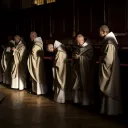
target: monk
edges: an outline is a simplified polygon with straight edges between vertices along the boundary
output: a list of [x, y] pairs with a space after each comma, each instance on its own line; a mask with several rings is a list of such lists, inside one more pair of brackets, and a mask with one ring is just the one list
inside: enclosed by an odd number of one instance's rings
[[28, 61], [28, 69], [31, 76], [32, 84], [32, 93], [39, 95], [44, 94], [48, 93], [47, 92], [47, 89], [45, 77], [44, 62], [44, 55], [43, 42], [41, 38], [42, 37], [37, 37], [37, 33], [35, 32], [31, 32], [30, 35], [31, 40], [33, 43], [33, 45], [31, 53], [29, 54]]
[[11, 88], [16, 89], [22, 90], [26, 88], [26, 48], [21, 37], [18, 35], [17, 34], [14, 38], [16, 46], [12, 48], [13, 53], [14, 61], [11, 74], [12, 74], [12, 81]]
[[2, 66], [0, 64], [0, 83], [4, 82], [3, 81], [3, 75]]
[[[3, 81], [3, 74], [2, 65], [0, 63], [0, 83], [4, 82]], [[0, 60], [2, 57], [2, 52], [4, 48], [0, 47]]]
[[51, 52], [55, 52], [55, 57], [53, 69], [53, 86], [55, 94], [54, 95], [54, 101], [58, 103], [65, 103], [66, 99], [64, 98], [66, 97], [65, 94], [66, 83], [67, 69], [67, 54], [65, 50], [65, 48], [63, 44], [56, 40], [54, 43], [54, 46], [53, 44], [49, 44], [48, 47], [48, 51]]
[[99, 73], [99, 81], [100, 89], [102, 94], [101, 101], [101, 112], [102, 114], [113, 115], [117, 115], [121, 113], [121, 102], [120, 77], [120, 71], [119, 73], [120, 67], [118, 55], [118, 42], [113, 32], [109, 32], [109, 30], [108, 26], [104, 25], [102, 25], [99, 30], [100, 37], [104, 38], [103, 39], [102, 41], [103, 45], [101, 52], [100, 62]]
[[78, 34], [76, 38], [76, 42], [77, 44], [75, 50], [73, 52], [73, 57], [72, 55], [73, 61], [73, 77], [72, 75], [73, 83], [73, 101], [74, 103], [78, 103], [85, 106], [91, 105], [93, 102], [92, 85], [92, 72], [93, 66], [92, 68], [93, 53], [93, 49], [90, 43], [89, 39], [85, 39], [83, 35], [82, 34]]
[[4, 50], [2, 56], [1, 63], [3, 71], [3, 83], [9, 85], [11, 85], [11, 73], [13, 58], [13, 54], [11, 49], [12, 49], [13, 46], [14, 48], [15, 42], [16, 41], [10, 40], [7, 46]]

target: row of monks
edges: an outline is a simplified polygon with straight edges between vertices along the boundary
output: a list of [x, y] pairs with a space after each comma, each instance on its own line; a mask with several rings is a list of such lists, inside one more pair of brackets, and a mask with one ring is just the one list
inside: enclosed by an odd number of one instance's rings
[[[58, 103], [65, 103], [71, 95], [71, 100], [76, 103], [86, 106], [94, 104], [94, 87], [92, 83], [93, 81], [92, 77], [93, 71], [93, 55], [94, 57], [93, 49], [91, 43], [89, 39], [85, 39], [82, 34], [78, 34], [76, 38], [76, 45], [72, 54], [72, 75], [69, 75], [68, 68], [68, 56], [66, 52], [65, 47], [62, 43], [56, 40], [53, 44], [49, 44], [46, 49], [50, 52], [54, 52], [55, 56], [53, 66], [53, 83], [54, 97], [54, 101]], [[16, 89], [22, 90], [27, 87], [26, 80], [27, 69], [29, 72], [32, 85], [32, 92], [38, 95], [45, 94], [47, 93], [48, 89], [46, 82], [45, 74], [44, 59], [44, 53], [43, 42], [41, 38], [42, 37], [38, 37], [36, 32], [30, 32], [30, 38], [33, 43], [33, 46], [28, 56], [27, 55], [27, 49], [22, 39], [19, 35], [16, 35], [13, 40], [10, 41], [8, 46], [4, 49], [1, 61], [3, 72], [3, 83], [11, 85], [11, 88]], [[121, 114], [121, 104], [120, 81], [118, 50], [118, 42], [113, 32], [109, 32], [108, 26], [102, 25], [99, 30], [99, 34], [102, 38], [103, 45], [101, 51], [101, 56], [99, 60], [99, 85], [101, 96], [101, 113], [109, 115], [116, 115]], [[73, 91], [67, 91], [69, 87]], [[71, 93], [70, 95], [67, 93]]]

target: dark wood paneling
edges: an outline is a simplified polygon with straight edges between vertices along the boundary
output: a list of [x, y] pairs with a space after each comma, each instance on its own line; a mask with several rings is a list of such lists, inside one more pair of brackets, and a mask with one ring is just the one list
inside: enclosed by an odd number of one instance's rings
[[10, 0], [11, 2], [11, 8], [18, 9], [22, 7], [22, 0]]
[[[72, 38], [73, 34], [73, 28], [77, 34], [79, 32], [87, 36], [91, 34], [93, 36], [98, 36], [98, 31], [99, 27], [103, 24], [108, 24], [111, 29], [116, 33], [117, 32], [125, 32], [126, 30], [126, 25], [125, 0], [119, 1], [120, 2], [113, 0], [115, 1], [99, 0], [95, 1], [91, 0], [88, 3], [84, 0], [76, 0], [75, 7], [75, 13], [73, 11], [73, 0], [63, 0], [63, 2], [59, 2], [51, 4], [41, 6], [33, 7], [29, 9], [22, 10], [6, 13], [2, 16], [3, 18], [1, 22], [2, 30], [4, 30], [4, 28], [8, 28], [8, 31], [3, 33], [4, 36], [13, 35], [18, 33], [26, 38], [29, 38], [30, 31], [36, 31], [39, 35], [43, 37], [43, 39], [48, 39], [52, 38], [56, 39], [61, 38], [65, 39], [66, 38]], [[72, 14], [75, 14], [75, 27], [74, 26], [74, 19], [73, 21], [74, 15]], [[105, 14], [104, 12], [104, 7], [105, 7], [106, 12]], [[104, 6], [104, 2], [106, 3], [106, 6]]]
[[109, 0], [107, 1], [108, 11], [108, 23], [109, 27], [113, 30], [111, 31], [122, 33], [126, 31], [126, 7], [125, 0], [118, 1], [112, 0], [114, 1]]
[[63, 10], [64, 14], [63, 12], [64, 16], [63, 27], [64, 36], [65, 38], [70, 37], [71, 38], [73, 34], [73, 4], [71, 0], [67, 5], [67, 3], [63, 6]]
[[63, 35], [64, 34], [63, 29], [63, 19], [64, 21], [63, 8], [62, 7], [56, 4], [53, 4], [51, 10], [52, 17], [51, 18], [51, 23], [52, 27], [51, 25], [52, 33], [53, 38], [59, 38], [57, 37], [61, 38]]
[[43, 34], [43, 38], [48, 39], [50, 38], [50, 6], [47, 6], [47, 5], [43, 7], [41, 12], [43, 23], [42, 28], [44, 29]]
[[104, 24], [104, 0], [98, 0], [96, 1], [91, 1], [92, 5], [91, 3], [92, 10], [90, 15], [91, 17], [91, 22], [92, 32], [91, 30], [92, 35], [95, 35], [93, 36], [98, 35], [98, 30], [100, 26]]
[[73, 27], [73, 6], [72, 2], [69, 2], [68, 4], [64, 2], [60, 4], [53, 4], [52, 7], [52, 28], [53, 38], [63, 38], [72, 37]]
[[89, 36], [90, 31], [90, 27], [91, 23], [90, 18], [90, 6], [91, 4], [89, 2], [85, 1], [77, 1], [76, 6], [76, 29], [77, 33], [81, 33], [87, 36], [88, 34]]

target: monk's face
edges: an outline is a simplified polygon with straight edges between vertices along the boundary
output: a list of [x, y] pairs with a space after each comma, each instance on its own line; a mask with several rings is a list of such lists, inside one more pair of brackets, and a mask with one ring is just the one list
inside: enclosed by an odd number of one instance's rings
[[54, 52], [54, 48], [53, 44], [49, 44], [48, 47], [48, 51], [50, 52]]
[[35, 33], [30, 33], [30, 37], [31, 41], [35, 41], [33, 40], [37, 37]]
[[108, 34], [104, 31], [100, 30], [99, 33], [100, 37], [104, 37]]
[[15, 38], [14, 36], [14, 40], [17, 45], [20, 41], [20, 37], [16, 36]]
[[76, 41], [77, 39], [77, 45], [78, 45], [82, 46], [84, 43], [84, 37], [77, 37]]

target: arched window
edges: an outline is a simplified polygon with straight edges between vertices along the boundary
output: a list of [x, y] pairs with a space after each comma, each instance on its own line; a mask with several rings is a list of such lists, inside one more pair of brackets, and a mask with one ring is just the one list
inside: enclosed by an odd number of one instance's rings
[[41, 5], [51, 3], [56, 2], [56, 0], [34, 0], [34, 4], [37, 5]]

